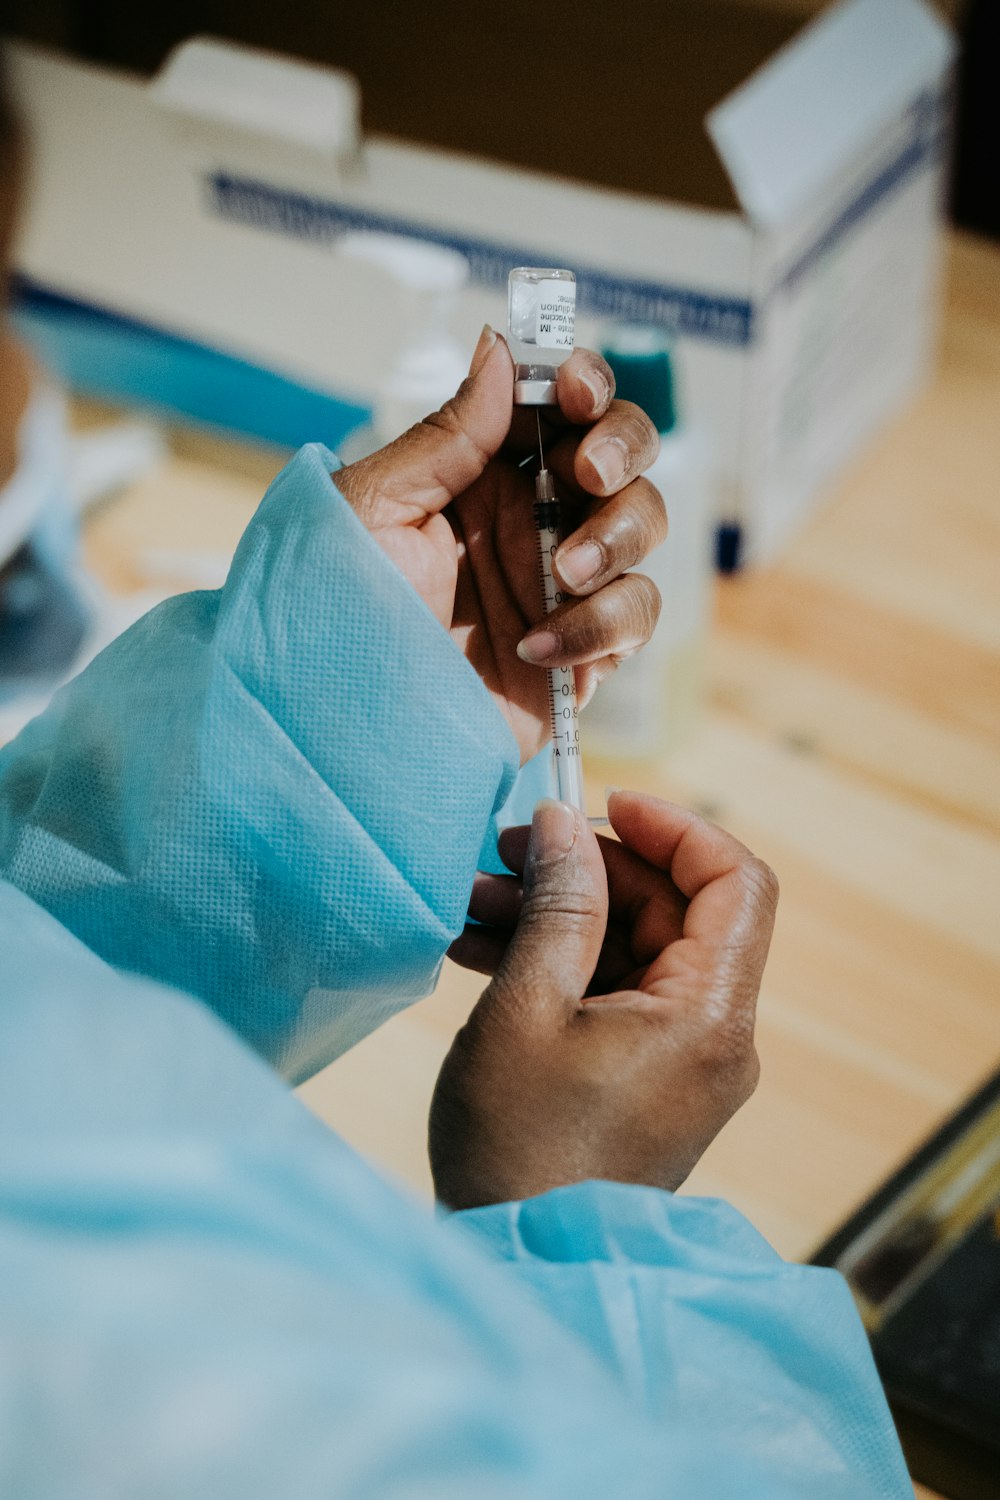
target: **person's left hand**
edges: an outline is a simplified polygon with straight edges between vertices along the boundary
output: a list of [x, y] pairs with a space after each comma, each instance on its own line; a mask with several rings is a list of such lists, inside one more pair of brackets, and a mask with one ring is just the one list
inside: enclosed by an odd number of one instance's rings
[[546, 462], [555, 477], [569, 533], [556, 554], [556, 568], [569, 599], [544, 618], [533, 515], [535, 465], [518, 467], [538, 446], [535, 409], [513, 407], [513, 364], [505, 341], [484, 328], [467, 378], [453, 399], [388, 446], [333, 475], [335, 483], [377, 541], [448, 630], [490, 690], [518, 740], [522, 763], [538, 751], [548, 738], [548, 686], [543, 666], [575, 665], [581, 704], [588, 700], [600, 680], [649, 639], [660, 609], [659, 593], [650, 579], [629, 570], [666, 536], [666, 515], [660, 493], [640, 475], [656, 457], [659, 435], [640, 408], [614, 399], [614, 377], [604, 360], [590, 351], [577, 350], [558, 372], [559, 409], [541, 411]]

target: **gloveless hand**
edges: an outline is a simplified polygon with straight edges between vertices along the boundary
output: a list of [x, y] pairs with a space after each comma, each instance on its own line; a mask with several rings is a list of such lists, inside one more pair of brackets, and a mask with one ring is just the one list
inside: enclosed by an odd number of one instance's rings
[[596, 838], [580, 813], [563, 803], [540, 803], [531, 830], [512, 830], [501, 838], [501, 854], [516, 876], [479, 876], [469, 912], [482, 926], [470, 926], [451, 950], [458, 962], [494, 975], [443, 1064], [430, 1111], [430, 1158], [439, 1199], [455, 1209], [529, 1197], [563, 1184], [598, 1177], [671, 1189], [680, 1184], [714, 1136], [754, 1089], [759, 1070], [753, 1040], [755, 1004], [775, 916], [777, 884], [771, 870], [729, 834], [678, 806], [622, 791], [609, 797], [608, 816], [621, 842]]
[[614, 400], [613, 373], [598, 355], [578, 349], [558, 372], [559, 408], [541, 419], [548, 466], [555, 475], [570, 526], [555, 560], [560, 580], [572, 597], [545, 618], [537, 565], [533, 477], [536, 466], [518, 467], [537, 448], [536, 411], [513, 407], [513, 366], [506, 342], [485, 328], [465, 381], [453, 399], [393, 443], [334, 475], [335, 482], [368, 529], [453, 637], [494, 696], [518, 740], [522, 762], [538, 751], [548, 737], [548, 684], [540, 666], [574, 665], [581, 702], [587, 702], [599, 680], [648, 639], [659, 613], [659, 593], [650, 579], [627, 571], [667, 534], [662, 497], [640, 474], [655, 459], [659, 436], [639, 407]]

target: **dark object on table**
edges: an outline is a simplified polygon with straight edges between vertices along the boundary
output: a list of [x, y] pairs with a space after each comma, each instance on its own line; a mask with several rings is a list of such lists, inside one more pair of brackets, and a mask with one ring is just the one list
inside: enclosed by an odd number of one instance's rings
[[1000, 1076], [999, 1072], [813, 1256], [814, 1263], [835, 1266], [848, 1280], [863, 1317], [912, 1475], [953, 1500], [996, 1500], [1000, 1493]]
[[970, 0], [962, 29], [962, 50], [959, 67], [955, 154], [953, 174], [952, 211], [956, 224], [1000, 239], [1000, 161], [997, 144], [1000, 139], [1000, 7], [995, 0]]

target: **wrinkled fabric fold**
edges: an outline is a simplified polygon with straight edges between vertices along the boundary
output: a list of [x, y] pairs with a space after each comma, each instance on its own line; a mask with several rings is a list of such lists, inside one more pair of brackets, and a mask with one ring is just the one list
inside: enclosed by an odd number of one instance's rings
[[911, 1497], [857, 1319], [828, 1274], [785, 1266], [733, 1210], [637, 1188], [588, 1183], [528, 1202], [439, 1219], [382, 1178], [310, 1115], [276, 1075], [200, 1003], [109, 967], [20, 892], [0, 881], [4, 965], [0, 1030], [0, 1494], [31, 1500], [162, 1500], [189, 1494], [219, 1500], [511, 1500], [877, 1500]]
[[315, 444], [302, 450], [274, 481], [241, 541], [224, 589], [169, 599], [110, 646], [0, 757], [0, 871], [114, 965], [176, 986], [203, 999], [293, 1081], [306, 1077], [433, 986], [444, 950], [461, 929], [485, 827], [512, 787], [517, 768], [517, 745], [487, 692], [451, 639], [342, 500], [330, 476], [338, 460]]
[[587, 1182], [522, 1202], [468, 1211], [455, 1216], [464, 1231], [512, 1268], [550, 1314], [575, 1333], [620, 1377], [637, 1407], [683, 1431], [715, 1425], [769, 1473], [791, 1485], [805, 1485], [808, 1476], [877, 1475], [876, 1493], [892, 1496], [908, 1494], [905, 1466], [864, 1332], [845, 1281], [832, 1270], [787, 1264], [738, 1212], [725, 1202], [671, 1194], [621, 1183]]
[[863, 1333], [843, 1283], [830, 1273], [785, 1265], [731, 1208], [599, 1182], [439, 1221], [378, 1175], [310, 1115], [241, 1037], [293, 1079], [303, 1077], [430, 987], [447, 940], [462, 927], [477, 852], [516, 775], [516, 747], [504, 722], [461, 654], [336, 494], [325, 449], [307, 448], [276, 479], [240, 545], [225, 589], [168, 600], [112, 646], [0, 755], [0, 1402], [0, 1493], [24, 1500], [238, 1500], [469, 1500], [678, 1500], [899, 1500], [911, 1493]]

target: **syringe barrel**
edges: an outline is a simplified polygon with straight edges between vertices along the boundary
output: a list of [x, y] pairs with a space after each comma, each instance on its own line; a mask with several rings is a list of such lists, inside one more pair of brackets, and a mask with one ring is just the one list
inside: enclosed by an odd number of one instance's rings
[[[579, 729], [579, 716], [574, 667], [565, 665], [548, 671], [553, 764], [558, 798], [585, 811]], [[536, 477], [535, 519], [538, 541], [539, 572], [545, 613], [549, 614], [563, 602], [564, 595], [553, 568], [553, 560], [559, 544], [559, 508], [553, 476], [549, 470], [543, 468]]]

